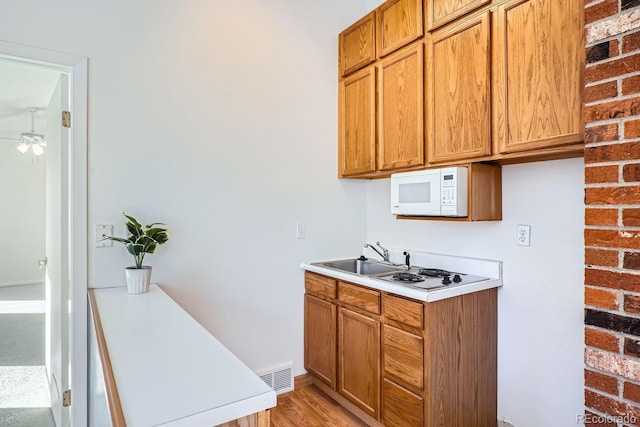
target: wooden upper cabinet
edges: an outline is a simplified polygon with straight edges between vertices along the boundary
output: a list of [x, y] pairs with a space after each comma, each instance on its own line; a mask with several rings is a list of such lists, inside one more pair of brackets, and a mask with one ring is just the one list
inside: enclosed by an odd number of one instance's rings
[[342, 32], [339, 36], [339, 60], [341, 75], [344, 76], [369, 64], [376, 60], [375, 43], [375, 11], [370, 13], [358, 21]]
[[491, 56], [490, 41], [490, 12], [486, 12], [458, 26], [444, 28], [432, 34], [431, 53], [428, 57], [428, 66], [427, 81], [429, 86], [427, 108], [429, 134], [428, 138], [429, 144], [428, 161], [434, 163], [481, 157], [491, 154], [491, 115], [490, 60]]
[[487, 4], [491, 3], [491, 0], [427, 0], [425, 8], [426, 14], [427, 29], [431, 31], [436, 29], [446, 24]]
[[582, 98], [584, 58], [583, 33], [583, 2], [576, 0], [559, 1], [555, 0], [511, 0], [499, 6], [497, 10], [494, 101], [496, 108], [495, 143], [500, 153], [507, 153], [546, 148], [583, 141]]
[[377, 50], [380, 57], [387, 55], [418, 38], [423, 35], [423, 23], [422, 0], [388, 0], [377, 9]]
[[339, 103], [339, 177], [343, 177], [376, 171], [376, 67], [370, 67], [352, 75], [340, 82]]
[[387, 170], [425, 165], [424, 144], [424, 118], [423, 107], [424, 103], [423, 92], [424, 70], [423, 47], [422, 41], [392, 55], [381, 62], [379, 76], [378, 124], [379, 128], [378, 155], [379, 170]]

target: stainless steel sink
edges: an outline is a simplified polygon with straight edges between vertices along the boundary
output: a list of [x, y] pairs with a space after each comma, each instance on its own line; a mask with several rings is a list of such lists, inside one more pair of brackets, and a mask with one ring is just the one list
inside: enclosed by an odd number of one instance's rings
[[361, 260], [355, 259], [349, 259], [334, 261], [316, 263], [312, 264], [315, 265], [348, 273], [369, 276], [390, 273], [407, 269], [403, 266], [395, 266], [371, 260], [359, 261]]

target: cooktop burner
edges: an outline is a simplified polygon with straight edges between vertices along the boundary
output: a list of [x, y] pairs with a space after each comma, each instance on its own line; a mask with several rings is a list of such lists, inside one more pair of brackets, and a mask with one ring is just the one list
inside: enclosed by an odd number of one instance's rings
[[432, 277], [443, 277], [452, 275], [453, 273], [445, 270], [434, 268], [423, 268], [418, 271], [418, 274], [425, 276]]
[[424, 290], [434, 290], [440, 288], [453, 287], [488, 280], [490, 278], [460, 273], [434, 268], [424, 268], [416, 266], [409, 271], [393, 273], [386, 275], [376, 277], [378, 279], [394, 283], [405, 286], [412, 287]]
[[397, 273], [392, 276], [392, 279], [396, 281], [405, 282], [421, 282], [425, 280], [425, 278], [415, 274], [409, 273]]

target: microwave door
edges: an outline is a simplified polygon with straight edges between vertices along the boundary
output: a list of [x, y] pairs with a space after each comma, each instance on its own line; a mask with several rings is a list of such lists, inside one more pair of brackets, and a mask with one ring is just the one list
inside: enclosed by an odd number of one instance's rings
[[441, 215], [440, 195], [441, 191], [440, 184], [440, 173], [434, 173], [427, 176], [423, 175], [414, 177], [408, 176], [398, 179], [393, 187], [393, 192], [392, 199], [394, 202], [392, 206], [392, 213], [407, 215]]

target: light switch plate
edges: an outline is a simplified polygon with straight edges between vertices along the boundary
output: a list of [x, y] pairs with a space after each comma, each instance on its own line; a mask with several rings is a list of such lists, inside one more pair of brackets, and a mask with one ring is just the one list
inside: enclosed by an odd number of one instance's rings
[[113, 241], [103, 239], [106, 237], [113, 237], [113, 225], [101, 224], [97, 224], [96, 227], [95, 238], [96, 246], [97, 248], [106, 247], [113, 247]]
[[297, 222], [296, 225], [296, 238], [299, 239], [305, 239], [306, 237], [306, 223], [304, 222]]

